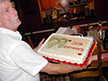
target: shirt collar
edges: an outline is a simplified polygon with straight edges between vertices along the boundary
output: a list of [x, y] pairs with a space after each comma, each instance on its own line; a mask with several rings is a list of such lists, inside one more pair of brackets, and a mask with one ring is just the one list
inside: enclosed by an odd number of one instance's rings
[[21, 40], [22, 38], [21, 34], [17, 31], [16, 32], [5, 28], [0, 28], [0, 33], [2, 33], [13, 36]]

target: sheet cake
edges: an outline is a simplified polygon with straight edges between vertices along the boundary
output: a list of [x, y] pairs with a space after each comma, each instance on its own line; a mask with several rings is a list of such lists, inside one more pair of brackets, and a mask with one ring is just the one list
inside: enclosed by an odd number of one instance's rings
[[38, 51], [39, 54], [48, 60], [56, 62], [68, 64], [78, 66], [83, 67], [87, 64], [88, 60], [94, 49], [96, 44], [97, 43], [93, 41], [93, 38], [84, 37], [74, 36], [67, 35], [63, 34], [52, 33], [44, 43]]

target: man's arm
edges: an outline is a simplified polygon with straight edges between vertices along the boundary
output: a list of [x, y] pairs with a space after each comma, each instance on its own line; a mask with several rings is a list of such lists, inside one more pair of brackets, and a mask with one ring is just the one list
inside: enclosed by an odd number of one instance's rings
[[[56, 64], [48, 62], [47, 65], [42, 68], [40, 72], [45, 72], [49, 74], [64, 74], [69, 73], [75, 71], [86, 69], [87, 68], [84, 68], [76, 66], [65, 64]], [[93, 59], [95, 58], [92, 56], [91, 55], [89, 62], [88, 60], [88, 64], [86, 65], [90, 65], [92, 61], [98, 58]]]
[[73, 65], [61, 64], [56, 64], [48, 62], [48, 64], [44, 67], [42, 68], [40, 72], [45, 72], [49, 74], [63, 74], [67, 73], [78, 70], [83, 70], [83, 68], [74, 66]]

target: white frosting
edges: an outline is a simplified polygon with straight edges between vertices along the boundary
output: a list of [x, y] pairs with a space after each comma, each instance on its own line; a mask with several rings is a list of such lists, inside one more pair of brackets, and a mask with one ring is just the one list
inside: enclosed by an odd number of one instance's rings
[[[54, 58], [55, 60], [60, 59], [58, 60], [65, 61], [75, 63], [82, 64], [80, 63], [84, 63], [83, 62], [86, 58], [90, 48], [93, 42], [93, 38], [82, 37], [74, 36], [66, 35], [53, 33], [53, 34], [52, 33], [49, 37], [41, 47], [38, 51], [39, 54], [43, 56], [49, 57], [50, 58]], [[59, 35], [62, 36], [67, 37], [71, 38], [69, 37], [75, 38], [88, 39], [89, 41], [87, 44], [87, 45], [84, 51], [80, 57], [80, 58], [75, 57], [67, 56], [67, 54], [65, 55], [64, 55], [60, 54], [62, 55], [54, 53], [49, 53], [42, 51], [42, 49], [49, 40], [53, 35]], [[68, 51], [66, 52], [68, 53]]]

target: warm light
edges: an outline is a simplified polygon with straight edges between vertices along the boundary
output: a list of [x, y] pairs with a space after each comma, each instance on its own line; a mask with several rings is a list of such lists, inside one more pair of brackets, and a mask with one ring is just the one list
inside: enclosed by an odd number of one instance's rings
[[69, 0], [60, 0], [60, 2], [62, 5], [63, 6], [67, 5], [68, 1]]
[[59, 3], [63, 5], [61, 6], [65, 6], [69, 4], [67, 4], [68, 2], [68, 0], [60, 0]]

